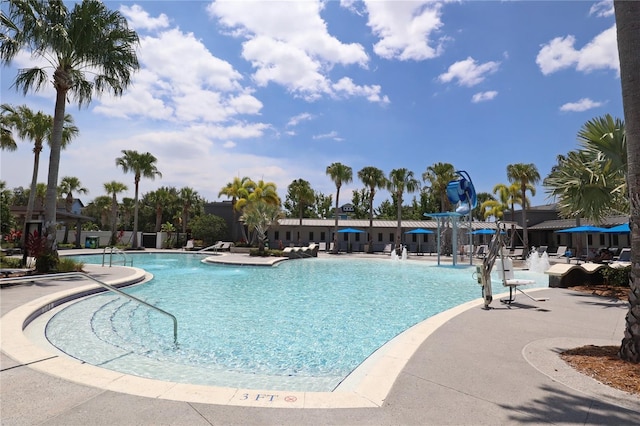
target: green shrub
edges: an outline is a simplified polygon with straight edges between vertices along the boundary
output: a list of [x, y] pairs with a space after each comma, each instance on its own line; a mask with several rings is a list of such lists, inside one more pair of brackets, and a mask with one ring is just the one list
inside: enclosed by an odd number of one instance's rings
[[55, 253], [47, 252], [49, 253], [44, 253], [37, 257], [36, 258], [36, 271], [40, 273], [48, 273], [57, 271], [58, 257]]
[[15, 269], [22, 268], [22, 259], [20, 258], [13, 257], [9, 257], [2, 255], [4, 256], [0, 256], [0, 267], [4, 268]]
[[61, 257], [59, 260], [57, 267], [57, 272], [63, 273], [66, 272], [83, 272], [84, 262], [79, 262], [69, 258]]
[[257, 248], [255, 248], [250, 250], [249, 254], [251, 255], [249, 256], [270, 257], [272, 256], [277, 257], [281, 257], [282, 255], [282, 250], [270, 249], [265, 249], [261, 251]]
[[620, 268], [615, 268], [609, 267], [602, 269], [602, 274], [606, 284], [608, 285], [622, 287], [629, 287], [629, 283], [631, 270], [631, 266]]

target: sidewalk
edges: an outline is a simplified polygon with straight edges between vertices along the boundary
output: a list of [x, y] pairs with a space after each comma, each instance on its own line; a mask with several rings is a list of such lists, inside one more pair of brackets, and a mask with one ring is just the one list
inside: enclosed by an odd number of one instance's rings
[[[3, 425], [120, 425], [143, 424], [198, 425], [225, 424], [344, 425], [417, 425], [470, 424], [640, 424], [640, 399], [604, 386], [566, 366], [556, 354], [562, 350], [586, 344], [619, 344], [623, 334], [627, 303], [555, 288], [536, 291], [536, 297], [549, 297], [547, 302], [533, 302], [521, 296], [510, 308], [499, 303], [497, 295], [490, 311], [481, 310], [482, 301], [444, 323], [427, 338], [402, 370], [381, 407], [371, 408], [336, 408], [330, 409], [262, 408], [175, 401], [167, 399], [142, 397], [74, 383], [20, 364], [2, 353], [0, 378], [1, 416]], [[56, 282], [6, 287], [0, 290], [1, 315], [33, 299], [83, 284], [76, 282]]]

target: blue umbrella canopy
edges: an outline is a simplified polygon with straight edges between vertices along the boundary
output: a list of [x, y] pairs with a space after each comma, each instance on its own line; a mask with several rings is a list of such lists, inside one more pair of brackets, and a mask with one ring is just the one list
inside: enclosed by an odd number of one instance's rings
[[598, 227], [589, 225], [584, 225], [586, 226], [581, 226], [564, 229], [555, 231], [557, 233], [597, 233], [605, 232], [609, 231], [605, 228]]
[[630, 232], [630, 228], [629, 223], [625, 223], [627, 224], [623, 224], [615, 226], [611, 228], [609, 228], [602, 232], [611, 233], [628, 233]]
[[435, 232], [433, 231], [421, 228], [416, 228], [418, 229], [415, 229], [405, 232], [405, 234], [432, 234]]
[[[470, 233], [473, 235], [491, 235], [495, 234], [496, 230], [490, 229], [479, 229], [472, 232]], [[502, 231], [501, 230], [501, 234], [503, 234], [506, 232]]]
[[364, 233], [365, 231], [353, 228], [345, 228], [338, 231], [336, 232], [341, 233]]

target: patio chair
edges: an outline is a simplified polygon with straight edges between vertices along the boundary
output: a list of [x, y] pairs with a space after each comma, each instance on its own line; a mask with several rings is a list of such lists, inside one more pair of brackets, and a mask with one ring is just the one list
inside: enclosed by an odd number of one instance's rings
[[514, 259], [518, 259], [522, 260], [524, 259], [523, 248], [516, 248], [511, 252], [510, 257]]
[[567, 246], [558, 246], [558, 247], [555, 253], [548, 253], [548, 256], [551, 258], [560, 258], [565, 257], [565, 255], [567, 250]]
[[527, 294], [519, 288], [521, 286], [535, 284], [535, 280], [515, 279], [513, 269], [513, 260], [509, 257], [502, 257], [501, 259], [497, 259], [496, 266], [499, 278], [502, 280], [504, 286], [509, 288], [509, 299], [501, 299], [501, 303], [510, 304], [515, 301], [516, 291], [520, 291], [525, 296], [535, 301], [539, 302], [549, 300], [545, 298], [541, 299], [535, 298]]
[[617, 268], [623, 268], [631, 265], [631, 249], [629, 248], [623, 248], [620, 252], [620, 253], [617, 259], [610, 263], [609, 264], [610, 267]]
[[389, 254], [390, 256], [392, 249], [392, 244], [386, 244], [383, 250], [383, 254]]
[[194, 241], [195, 240], [191, 239], [187, 241], [185, 246], [183, 246], [183, 250], [193, 250], [194, 248]]

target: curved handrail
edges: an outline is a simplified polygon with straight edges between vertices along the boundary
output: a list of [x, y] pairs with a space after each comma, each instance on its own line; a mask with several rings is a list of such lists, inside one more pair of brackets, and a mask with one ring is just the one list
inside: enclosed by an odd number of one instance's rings
[[[108, 246], [103, 249], [102, 267], [103, 266], [105, 266], [105, 257], [107, 249], [111, 250], [110, 251], [109, 266], [110, 268], [112, 265], [112, 261], [114, 252], [123, 256], [123, 265], [127, 267], [127, 258], [126, 253], [122, 250], [112, 246]], [[131, 260], [131, 266], [133, 266], [133, 260]]]
[[9, 282], [34, 281], [48, 279], [57, 279], [73, 277], [78, 277], [87, 278], [93, 281], [107, 289], [115, 293], [147, 307], [171, 318], [173, 322], [174, 336], [174, 344], [177, 345], [177, 337], [178, 327], [177, 318], [172, 314], [124, 292], [117, 288], [103, 282], [92, 276], [82, 272], [70, 272], [68, 273], [63, 273], [40, 275], [31, 275], [19, 277], [5, 278], [0, 279], [0, 283]]

